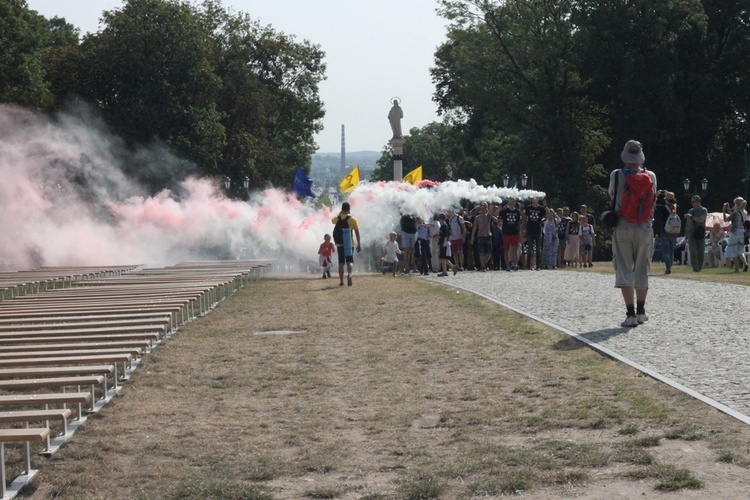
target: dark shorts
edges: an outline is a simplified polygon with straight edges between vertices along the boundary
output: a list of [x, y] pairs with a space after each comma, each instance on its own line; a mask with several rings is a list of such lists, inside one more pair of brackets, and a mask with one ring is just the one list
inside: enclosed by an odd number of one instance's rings
[[479, 254], [492, 254], [492, 236], [486, 236], [484, 237], [477, 237], [476, 240], [477, 249]]
[[339, 265], [343, 265], [346, 263], [353, 263], [353, 255], [349, 256], [348, 256], [343, 255], [345, 254], [343, 245], [337, 245], [337, 249], [336, 252], [338, 256], [338, 261]]
[[529, 251], [536, 254], [541, 253], [542, 249], [542, 233], [538, 234], [531, 234], [527, 236], [527, 240], [529, 244]]

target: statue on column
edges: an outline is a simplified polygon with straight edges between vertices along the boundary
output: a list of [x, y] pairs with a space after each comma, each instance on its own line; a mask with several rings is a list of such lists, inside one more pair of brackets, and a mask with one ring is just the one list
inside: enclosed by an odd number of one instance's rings
[[399, 101], [396, 97], [391, 101], [393, 105], [388, 115], [388, 119], [390, 123], [393, 133], [393, 139], [403, 139], [403, 136], [401, 126], [401, 120], [403, 117], [403, 113], [402, 109], [399, 105]]

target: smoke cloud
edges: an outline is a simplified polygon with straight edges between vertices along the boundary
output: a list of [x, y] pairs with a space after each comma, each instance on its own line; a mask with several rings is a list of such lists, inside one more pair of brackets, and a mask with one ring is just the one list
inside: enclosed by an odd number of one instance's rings
[[[339, 212], [339, 206], [316, 208], [309, 201], [303, 202], [284, 189], [269, 189], [249, 194], [247, 201], [228, 199], [220, 182], [190, 174], [194, 169], [159, 144], [132, 152], [95, 117], [82, 111], [50, 117], [12, 106], [0, 105], [0, 212], [4, 229], [0, 244], [0, 269], [18, 270], [44, 266], [87, 266], [124, 264], [167, 265], [186, 260], [245, 259], [264, 258], [277, 259], [294, 268], [317, 267], [317, 250], [325, 233], [332, 234], [332, 218]], [[545, 195], [541, 192], [481, 186], [472, 181], [446, 182], [427, 189], [396, 182], [362, 183], [347, 197], [358, 220], [364, 246], [383, 245], [389, 232], [397, 228], [401, 213], [415, 213], [431, 219], [434, 213], [459, 206], [462, 200], [499, 202], [510, 195], [522, 198]], [[172, 187], [149, 195], [148, 177], [160, 179]]]

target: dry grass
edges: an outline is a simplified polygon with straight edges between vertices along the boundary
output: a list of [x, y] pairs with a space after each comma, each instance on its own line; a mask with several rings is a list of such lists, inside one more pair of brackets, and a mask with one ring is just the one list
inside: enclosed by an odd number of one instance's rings
[[[32, 498], [99, 499], [203, 499], [328, 498], [401, 499], [494, 497], [521, 492], [552, 497], [606, 483], [612, 491], [640, 488], [652, 496], [679, 488], [705, 488], [706, 494], [722, 480], [708, 469], [719, 467], [730, 474], [744, 474], [749, 463], [750, 428], [623, 365], [603, 357], [567, 337], [475, 296], [418, 279], [357, 275], [354, 287], [338, 287], [335, 279], [264, 280], [246, 287], [210, 314], [183, 327], [175, 337], [149, 354], [119, 397], [88, 422], [63, 449], [42, 464], [42, 471], [25, 494]], [[679, 453], [663, 451], [669, 442], [705, 451], [706, 464], [686, 463]]]

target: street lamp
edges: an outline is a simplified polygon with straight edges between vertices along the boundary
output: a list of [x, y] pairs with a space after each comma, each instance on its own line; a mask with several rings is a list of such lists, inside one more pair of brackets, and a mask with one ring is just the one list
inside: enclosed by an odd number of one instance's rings
[[244, 189], [247, 191], [249, 188], [249, 186], [250, 182], [249, 177], [245, 176], [243, 182]]
[[[529, 178], [525, 173], [523, 174], [520, 176], [521, 187], [525, 189], [528, 182]], [[530, 177], [531, 181], [531, 186], [530, 186], [533, 191], [534, 187], [534, 180], [533, 176]]]
[[507, 173], [502, 176], [503, 185], [507, 188], [509, 184], [510, 178], [510, 177]]
[[231, 184], [231, 180], [229, 176], [225, 176], [224, 183], [225, 188], [228, 192], [230, 190]]
[[[683, 185], [686, 196], [691, 194], [691, 181], [687, 178], [683, 178]], [[707, 191], [708, 182], [706, 178], [703, 178], [700, 182], [700, 196], [704, 195]]]

